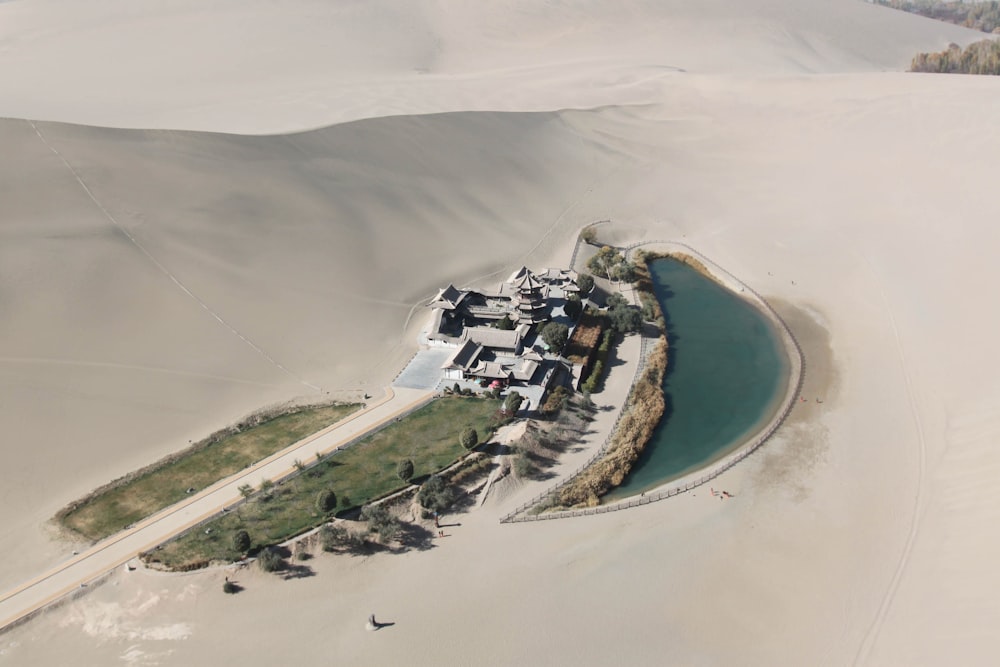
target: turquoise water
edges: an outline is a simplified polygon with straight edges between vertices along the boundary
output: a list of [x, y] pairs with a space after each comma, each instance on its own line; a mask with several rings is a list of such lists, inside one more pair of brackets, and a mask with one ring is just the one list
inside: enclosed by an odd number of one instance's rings
[[665, 414], [634, 468], [621, 486], [607, 495], [606, 500], [618, 499], [644, 491], [700, 468], [731, 451], [765, 423], [778, 407], [787, 383], [788, 364], [777, 334], [769, 320], [754, 307], [727, 289], [681, 262], [673, 259], [656, 259], [650, 267], [658, 299], [666, 315], [669, 346], [669, 360], [664, 382], [666, 401]]

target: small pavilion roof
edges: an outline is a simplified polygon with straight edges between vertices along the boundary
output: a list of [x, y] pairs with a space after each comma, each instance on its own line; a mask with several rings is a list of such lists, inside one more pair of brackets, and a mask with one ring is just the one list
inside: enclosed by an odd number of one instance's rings
[[453, 369], [466, 371], [475, 364], [484, 347], [468, 339], [464, 344], [457, 349], [445, 362], [441, 367], [443, 370]]
[[507, 369], [497, 362], [481, 362], [474, 367], [468, 370], [469, 374], [484, 378], [510, 380], [512, 373]]
[[468, 295], [467, 291], [458, 290], [453, 284], [449, 284], [447, 287], [439, 291], [438, 295], [427, 305], [432, 308], [436, 308], [446, 310], [454, 310], [462, 301]]
[[539, 366], [539, 362], [534, 360], [524, 359], [520, 365], [513, 370], [513, 378], [517, 380], [526, 382], [530, 381]]

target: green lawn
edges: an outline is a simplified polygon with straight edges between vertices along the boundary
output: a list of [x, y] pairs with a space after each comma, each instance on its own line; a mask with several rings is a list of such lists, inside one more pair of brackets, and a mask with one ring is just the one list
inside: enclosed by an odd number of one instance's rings
[[316, 508], [316, 498], [325, 489], [333, 490], [337, 496], [336, 513], [357, 507], [405, 487], [396, 474], [397, 461], [408, 458], [414, 463], [416, 481], [449, 465], [466, 453], [459, 443], [459, 433], [466, 425], [476, 428], [483, 442], [489, 435], [489, 420], [499, 409], [501, 400], [448, 396], [435, 401], [349, 448], [337, 451], [302, 474], [277, 486], [268, 494], [259, 494], [237, 509], [165, 545], [151, 554], [152, 559], [176, 570], [203, 565], [212, 560], [236, 560], [243, 556], [232, 548], [232, 536], [237, 530], [247, 529], [255, 546], [275, 544], [320, 524], [328, 518]]
[[359, 409], [359, 405], [336, 404], [328, 406], [314, 407], [276, 417], [259, 425], [245, 428], [239, 432], [221, 437], [210, 437], [187, 450], [154, 465], [119, 484], [113, 484], [64, 510], [57, 517], [63, 526], [91, 540], [103, 539], [138, 521], [187, 497], [187, 489], [199, 491], [243, 469], [340, 420]]

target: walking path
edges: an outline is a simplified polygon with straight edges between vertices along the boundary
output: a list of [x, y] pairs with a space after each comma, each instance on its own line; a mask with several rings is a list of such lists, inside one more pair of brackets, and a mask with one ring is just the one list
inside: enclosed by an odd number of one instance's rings
[[435, 394], [431, 391], [397, 387], [388, 389], [382, 400], [234, 475], [177, 504], [158, 513], [99, 543], [46, 572], [0, 596], [0, 630], [29, 617], [47, 605], [101, 578], [107, 573], [192, 526], [222, 511], [242, 499], [238, 488], [245, 483], [257, 488], [264, 479], [279, 480], [292, 472], [296, 461], [310, 461], [319, 453], [327, 453], [388, 422], [430, 400]]

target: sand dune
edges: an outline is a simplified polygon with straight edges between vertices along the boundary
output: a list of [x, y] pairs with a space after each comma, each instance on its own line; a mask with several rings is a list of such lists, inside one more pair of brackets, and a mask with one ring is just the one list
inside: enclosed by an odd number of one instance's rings
[[678, 69], [691, 73], [760, 75], [898, 70], [906, 67], [917, 49], [975, 41], [975, 32], [851, 0], [655, 1], [544, 3], [521, 0], [481, 3], [376, 1], [359, 3], [305, 0], [283, 3], [217, 0], [208, 7], [199, 0], [136, 3], [125, 0], [30, 0], [0, 5], [0, 76], [5, 93], [0, 102], [0, 116], [122, 127], [188, 129], [244, 133], [280, 133], [369, 117], [464, 110], [541, 111], [649, 102], [668, 92]]
[[[272, 3], [68, 3], [37, 1], [0, 4], [1, 115], [38, 119], [0, 121], [0, 310], [0, 424], [5, 426], [0, 588], [10, 587], [69, 549], [46, 541], [42, 523], [62, 504], [103, 481], [150, 461], [260, 405], [297, 397], [349, 394], [387, 383], [414, 347], [412, 305], [444, 282], [474, 281], [523, 261], [542, 266], [566, 261], [568, 243], [580, 224], [611, 217], [602, 234], [613, 242], [677, 238], [692, 245], [780, 305], [806, 347], [808, 402], [760, 453], [719, 480], [738, 497], [723, 504], [706, 493], [592, 519], [500, 527], [496, 518], [519, 501], [517, 493], [462, 517], [453, 537], [429, 552], [368, 559], [318, 558], [315, 577], [291, 583], [253, 576], [240, 596], [223, 598], [218, 574], [126, 577], [0, 638], [0, 663], [60, 664], [73, 656], [161, 665], [239, 658], [243, 663], [302, 662], [489, 664], [990, 664], [997, 652], [994, 503], [995, 435], [1000, 394], [993, 358], [996, 217], [998, 80], [898, 74], [915, 52], [978, 39], [976, 33], [851, 1], [648, 3], [575, 6], [512, 2], [494, 5], [297, 3], [294, 10]], [[365, 634], [362, 620], [374, 610], [398, 625]], [[43, 121], [171, 130], [106, 129]]]

